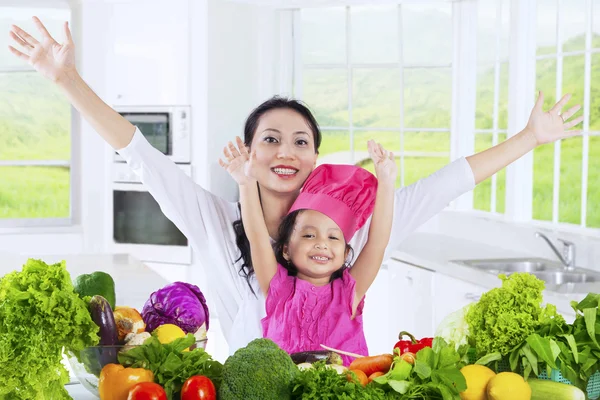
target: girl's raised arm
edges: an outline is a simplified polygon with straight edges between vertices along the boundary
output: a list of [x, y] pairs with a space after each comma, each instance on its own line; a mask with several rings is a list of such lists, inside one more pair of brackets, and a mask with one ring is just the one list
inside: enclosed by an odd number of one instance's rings
[[368, 144], [369, 153], [373, 161], [378, 181], [375, 204], [368, 235], [367, 241], [354, 264], [350, 269], [350, 273], [356, 282], [355, 296], [353, 307], [354, 314], [360, 302], [373, 282], [381, 266], [386, 248], [390, 238], [393, 216], [395, 185], [397, 169], [393, 154], [387, 151], [380, 145], [371, 140]]
[[253, 266], [261, 290], [266, 296], [272, 279], [277, 271], [277, 263], [265, 222], [259, 195], [257, 181], [252, 176], [252, 163], [255, 157], [255, 153], [250, 154], [240, 137], [236, 137], [237, 147], [230, 142], [224, 149], [224, 154], [227, 161], [219, 160], [220, 165], [229, 172], [229, 173], [239, 185], [242, 221], [248, 238]]

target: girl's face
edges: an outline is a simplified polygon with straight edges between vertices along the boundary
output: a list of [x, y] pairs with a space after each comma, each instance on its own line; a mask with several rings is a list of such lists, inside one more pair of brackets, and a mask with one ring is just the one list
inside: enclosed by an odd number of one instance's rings
[[292, 234], [288, 243], [284, 248], [283, 255], [286, 260], [291, 260], [298, 270], [298, 277], [310, 281], [314, 284], [326, 284], [333, 273], [343, 266], [348, 253], [346, 243], [342, 232], [336, 223], [325, 215], [317, 211], [309, 210], [303, 210], [297, 217]]
[[302, 116], [293, 110], [287, 109], [274, 109], [265, 113], [261, 118], [251, 144], [252, 151], [256, 151], [256, 159], [254, 165], [254, 174], [261, 186], [266, 189], [278, 193], [287, 193], [298, 192], [311, 172], [315, 168], [317, 157], [313, 132]]

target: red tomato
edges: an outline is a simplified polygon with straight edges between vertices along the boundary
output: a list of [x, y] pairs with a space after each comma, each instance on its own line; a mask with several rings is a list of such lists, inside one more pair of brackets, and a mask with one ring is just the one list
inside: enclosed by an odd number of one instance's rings
[[163, 388], [159, 385], [155, 383], [151, 382], [142, 382], [135, 385], [130, 389], [129, 394], [127, 400], [167, 400], [167, 395]]
[[193, 376], [186, 380], [186, 381], [183, 385], [181, 393], [181, 400], [216, 400], [216, 391], [213, 383], [208, 377], [204, 376]]

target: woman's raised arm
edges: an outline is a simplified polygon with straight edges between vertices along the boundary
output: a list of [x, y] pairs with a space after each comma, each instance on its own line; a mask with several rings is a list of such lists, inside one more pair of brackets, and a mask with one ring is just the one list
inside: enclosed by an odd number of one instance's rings
[[32, 18], [40, 33], [41, 40], [39, 41], [31, 35], [17, 26], [13, 25], [9, 34], [19, 49], [9, 45], [9, 50], [15, 55], [29, 64], [42, 75], [58, 85], [71, 103], [88, 123], [94, 128], [107, 143], [115, 149], [122, 149], [130, 143], [135, 131], [134, 126], [99, 98], [80, 76], [75, 66], [75, 47], [67, 21], [64, 25], [65, 41], [61, 44], [56, 41], [37, 17]]

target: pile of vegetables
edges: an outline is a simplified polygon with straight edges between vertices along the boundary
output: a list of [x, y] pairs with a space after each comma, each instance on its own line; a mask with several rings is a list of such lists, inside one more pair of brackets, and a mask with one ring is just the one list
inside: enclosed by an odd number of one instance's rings
[[42, 261], [29, 259], [20, 272], [15, 271], [4, 276], [0, 280], [0, 399], [37, 399], [44, 398], [60, 400], [70, 398], [64, 386], [69, 380], [68, 373], [61, 364], [63, 348], [75, 352], [98, 343], [98, 328], [93, 322], [85, 302], [75, 292], [64, 262], [48, 265]]

